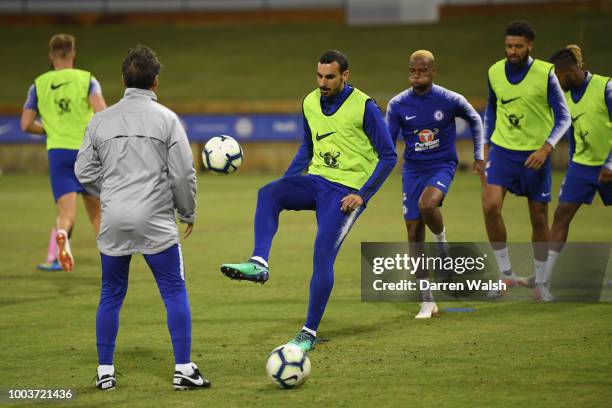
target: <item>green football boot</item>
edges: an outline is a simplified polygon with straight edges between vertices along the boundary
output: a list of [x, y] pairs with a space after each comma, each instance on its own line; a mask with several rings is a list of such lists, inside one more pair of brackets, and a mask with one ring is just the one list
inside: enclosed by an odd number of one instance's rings
[[225, 264], [221, 265], [221, 272], [230, 279], [237, 280], [245, 280], [263, 284], [268, 280], [269, 276], [268, 268], [255, 262], [248, 261], [246, 262], [235, 264]]
[[305, 330], [301, 330], [293, 339], [288, 342], [288, 344], [293, 344], [301, 348], [305, 352], [315, 349], [316, 337]]

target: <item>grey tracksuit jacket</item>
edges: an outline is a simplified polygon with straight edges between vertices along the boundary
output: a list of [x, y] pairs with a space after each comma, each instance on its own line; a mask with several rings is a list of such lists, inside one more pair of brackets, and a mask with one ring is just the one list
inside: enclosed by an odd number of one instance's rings
[[176, 215], [182, 223], [194, 223], [196, 204], [196, 180], [192, 154], [186, 134], [176, 114], [155, 101], [157, 96], [151, 91], [133, 88], [128, 88], [120, 101], [107, 109], [95, 114], [88, 125], [83, 143], [78, 153], [75, 169], [76, 176], [86, 190], [100, 199], [102, 211], [100, 232], [97, 238], [98, 247], [101, 253], [112, 256], [121, 256], [135, 253], [154, 254], [162, 251], [179, 242], [179, 235], [176, 223]]

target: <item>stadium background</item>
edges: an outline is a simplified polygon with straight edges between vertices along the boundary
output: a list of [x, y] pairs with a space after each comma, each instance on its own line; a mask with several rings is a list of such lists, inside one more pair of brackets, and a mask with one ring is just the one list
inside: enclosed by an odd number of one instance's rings
[[[503, 28], [513, 18], [525, 18], [533, 24], [537, 35], [533, 56], [544, 59], [568, 43], [581, 44], [589, 70], [610, 76], [612, 64], [612, 9], [610, 1], [421, 1], [415, 0], [269, 1], [7, 0], [0, 2], [0, 42], [2, 82], [0, 86], [0, 205], [3, 261], [0, 265], [2, 347], [5, 351], [1, 387], [72, 387], [78, 394], [73, 406], [113, 405], [149, 406], [154, 398], [160, 405], [265, 406], [309, 405], [460, 406], [607, 406], [612, 398], [611, 304], [568, 304], [536, 305], [528, 302], [477, 304], [475, 314], [449, 314], [432, 322], [413, 322], [416, 304], [359, 304], [359, 242], [405, 240], [401, 211], [400, 176], [396, 173], [388, 180], [348, 238], [336, 264], [336, 284], [320, 332], [333, 341], [311, 354], [313, 378], [296, 393], [279, 393], [267, 383], [262, 370], [267, 351], [287, 340], [301, 324], [305, 308], [314, 227], [311, 213], [284, 214], [272, 254], [272, 279], [263, 289], [226, 281], [217, 270], [219, 263], [247, 257], [252, 237], [251, 225], [257, 188], [282, 174], [299, 145], [301, 98], [315, 86], [315, 66], [320, 53], [333, 47], [346, 52], [351, 64], [351, 83], [373, 96], [384, 110], [388, 99], [407, 87], [408, 56], [414, 49], [427, 48], [436, 54], [439, 72], [436, 82], [465, 95], [482, 112], [486, 101], [486, 68], [503, 56]], [[170, 344], [165, 327], [163, 306], [143, 260], [135, 257], [118, 342], [119, 390], [113, 397], [98, 395], [89, 381], [95, 368], [94, 319], [99, 287], [99, 261], [94, 239], [81, 207], [74, 242], [77, 270], [71, 274], [41, 274], [32, 268], [43, 256], [54, 213], [48, 184], [46, 153], [41, 139], [34, 139], [15, 128], [28, 88], [36, 76], [48, 68], [47, 43], [50, 35], [65, 31], [77, 36], [77, 66], [92, 71], [100, 81], [109, 106], [123, 95], [119, 66], [128, 48], [140, 42], [155, 49], [164, 65], [158, 100], [186, 117], [190, 138], [203, 128], [188, 125], [192, 116], [213, 115], [225, 125], [206, 130], [238, 136], [245, 149], [246, 162], [237, 174], [226, 178], [202, 174], [199, 181], [199, 221], [193, 236], [183, 244], [194, 323], [194, 356], [214, 382], [214, 389], [202, 395], [169, 395]], [[485, 241], [478, 179], [467, 172], [459, 173], [443, 208], [450, 240]], [[609, 212], [597, 197], [593, 205], [582, 209], [571, 226], [570, 241], [611, 241]], [[504, 212], [510, 241], [530, 241], [530, 228], [524, 201], [509, 197]], [[555, 152], [554, 192], [558, 191], [567, 159], [566, 140]], [[470, 164], [471, 141], [459, 140], [463, 168]], [[194, 156], [198, 161], [202, 140], [193, 140]], [[279, 139], [264, 129], [281, 130]]]

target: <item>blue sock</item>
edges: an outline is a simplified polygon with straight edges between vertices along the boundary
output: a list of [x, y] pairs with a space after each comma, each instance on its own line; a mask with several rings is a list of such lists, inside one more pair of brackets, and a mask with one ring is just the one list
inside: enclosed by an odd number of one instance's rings
[[181, 252], [179, 245], [175, 245], [160, 253], [152, 255], [144, 255], [145, 260], [153, 272], [155, 278], [167, 311], [167, 324], [173, 346], [175, 364], [185, 364], [190, 362], [191, 340], [191, 314], [184, 278], [184, 269]]
[[128, 281], [129, 267], [131, 256], [114, 257], [101, 254], [102, 274], [102, 282], [100, 300], [97, 312], [96, 321], [96, 329], [98, 356], [99, 365], [112, 365], [113, 363], [115, 344], [119, 326], [119, 313], [128, 288]]

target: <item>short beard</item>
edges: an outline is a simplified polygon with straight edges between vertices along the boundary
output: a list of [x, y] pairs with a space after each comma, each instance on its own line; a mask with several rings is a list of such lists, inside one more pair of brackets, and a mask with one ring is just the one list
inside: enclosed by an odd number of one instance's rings
[[519, 67], [525, 65], [529, 58], [529, 54], [526, 55], [526, 56], [517, 63], [513, 63], [507, 58], [508, 61], [510, 65], [517, 67]]

